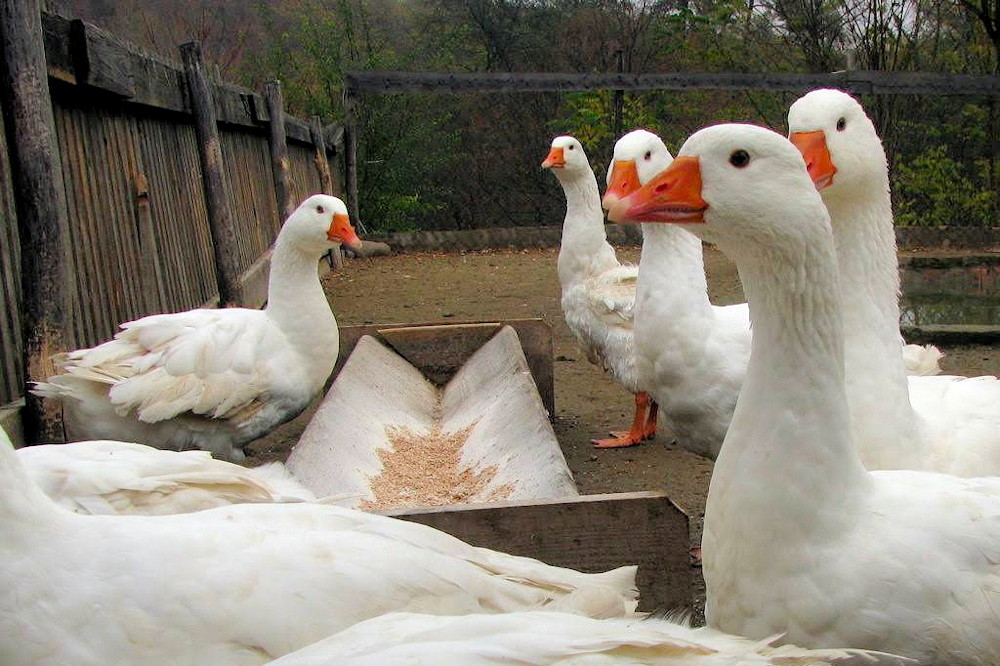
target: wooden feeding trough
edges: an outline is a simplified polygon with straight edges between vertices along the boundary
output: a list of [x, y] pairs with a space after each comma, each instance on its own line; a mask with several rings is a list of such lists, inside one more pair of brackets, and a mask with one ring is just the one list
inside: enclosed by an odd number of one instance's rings
[[361, 337], [288, 460], [288, 468], [308, 487], [319, 495], [358, 494], [358, 508], [379, 510], [405, 507], [503, 500], [537, 500], [578, 494], [535, 387], [514, 329], [506, 325], [486, 341], [441, 390], [403, 357], [371, 336]]
[[549, 563], [594, 572], [638, 563], [642, 610], [689, 608], [691, 602], [688, 518], [664, 495], [650, 492], [579, 496], [548, 418], [553, 409], [551, 331], [540, 319], [462, 324], [342, 328], [341, 357], [331, 388], [286, 463], [293, 474], [316, 494], [346, 496], [353, 506], [431, 525], [476, 545], [538, 558]]

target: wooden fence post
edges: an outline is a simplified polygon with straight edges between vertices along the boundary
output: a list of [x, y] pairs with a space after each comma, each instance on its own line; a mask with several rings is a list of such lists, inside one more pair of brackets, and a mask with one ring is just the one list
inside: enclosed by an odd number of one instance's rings
[[61, 409], [57, 402], [44, 402], [28, 392], [29, 382], [44, 380], [54, 373], [51, 355], [65, 350], [67, 318], [66, 286], [71, 260], [67, 235], [68, 212], [48, 83], [39, 0], [0, 0], [0, 39], [3, 45], [0, 69], [0, 93], [11, 162], [11, 171], [21, 253], [21, 314], [25, 375], [25, 394], [24, 433], [27, 442], [56, 442], [64, 439]]
[[180, 47], [195, 125], [204, 187], [204, 193], [214, 250], [220, 308], [240, 303], [238, 248], [235, 229], [226, 194], [221, 149], [213, 97], [210, 85], [205, 73], [199, 44], [190, 41]]
[[282, 222], [293, 212], [295, 205], [291, 200], [291, 190], [289, 185], [290, 171], [286, 133], [285, 129], [283, 99], [280, 81], [272, 80], [264, 83], [264, 94], [270, 121], [270, 139], [269, 143], [273, 181], [279, 214]]
[[326, 194], [334, 194], [332, 176], [326, 151], [326, 147], [321, 124], [318, 116], [312, 116], [310, 123], [310, 129], [311, 139], [315, 148], [315, 161], [317, 170], [321, 184], [322, 192]]
[[357, 148], [358, 142], [355, 112], [357, 102], [356, 94], [345, 84], [344, 97], [344, 134], [345, 156], [345, 190], [347, 207], [353, 224], [366, 233], [368, 233], [360, 219], [357, 168]]

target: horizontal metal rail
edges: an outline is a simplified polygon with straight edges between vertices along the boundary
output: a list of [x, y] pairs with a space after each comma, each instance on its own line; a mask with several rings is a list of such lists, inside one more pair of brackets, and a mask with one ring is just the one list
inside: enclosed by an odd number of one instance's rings
[[601, 73], [597, 74], [557, 73], [436, 73], [432, 72], [356, 71], [345, 73], [345, 92], [348, 96], [363, 94], [386, 94], [406, 92], [441, 93], [496, 93], [563, 92], [605, 89], [638, 91], [643, 90], [765, 90], [795, 92], [821, 87], [836, 87], [860, 94], [924, 94], [947, 95], [1000, 95], [1000, 77], [927, 73], [850, 70], [827, 73], [695, 73], [638, 74]]

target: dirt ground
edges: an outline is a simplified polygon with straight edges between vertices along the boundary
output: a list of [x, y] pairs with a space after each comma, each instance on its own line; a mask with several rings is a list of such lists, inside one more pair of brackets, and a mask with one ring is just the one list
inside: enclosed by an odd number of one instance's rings
[[[633, 448], [595, 450], [589, 440], [613, 429], [626, 429], [632, 416], [632, 396], [585, 359], [564, 322], [560, 308], [556, 267], [557, 249], [440, 254], [418, 253], [347, 261], [343, 271], [326, 275], [322, 280], [340, 325], [478, 321], [490, 319], [537, 317], [547, 322], [553, 330], [556, 417], [553, 421], [554, 430], [582, 494], [650, 490], [663, 491], [690, 516], [694, 543], [700, 541], [701, 519], [713, 463], [676, 446], [668, 429], [661, 428], [654, 440]], [[970, 345], [946, 348], [942, 365], [947, 373], [971, 375], [1000, 374], [1000, 348]], [[706, 268], [712, 302], [722, 305], [744, 300], [735, 267], [719, 252], [706, 249]], [[301, 433], [313, 411], [309, 411], [249, 446], [250, 464], [283, 458]], [[623, 248], [617, 253], [621, 261], [638, 262], [638, 248]]]

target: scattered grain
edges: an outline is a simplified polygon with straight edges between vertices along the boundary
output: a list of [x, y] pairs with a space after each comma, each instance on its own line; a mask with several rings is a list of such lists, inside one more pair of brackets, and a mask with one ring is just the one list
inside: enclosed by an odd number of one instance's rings
[[476, 422], [457, 432], [444, 433], [439, 422], [428, 432], [420, 433], [406, 427], [388, 426], [385, 431], [390, 446], [377, 451], [383, 467], [379, 475], [370, 480], [375, 499], [362, 501], [360, 508], [364, 510], [379, 510], [464, 503], [469, 501], [486, 502], [509, 499], [514, 487], [508, 483], [485, 493], [486, 488], [496, 476], [498, 465], [492, 465], [479, 471], [461, 465], [462, 450]]

